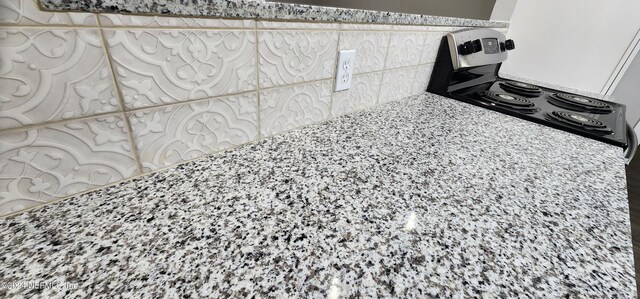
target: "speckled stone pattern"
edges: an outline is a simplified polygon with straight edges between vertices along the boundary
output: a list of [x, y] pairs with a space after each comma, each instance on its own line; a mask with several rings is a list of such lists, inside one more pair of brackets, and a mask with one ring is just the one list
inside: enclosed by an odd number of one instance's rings
[[520, 297], [623, 298], [636, 297], [623, 156], [620, 148], [438, 96], [425, 93], [273, 137], [5, 219], [0, 224], [0, 277], [14, 281], [39, 281], [55, 285], [70, 283], [77, 288], [2, 288], [0, 296], [53, 297], [71, 296], [90, 297], [234, 297], [319, 298], [351, 297], [420, 298]]
[[376, 11], [368, 10], [348, 9], [273, 2], [240, 0], [196, 0], [186, 1], [152, 0], [39, 0], [45, 9], [59, 11], [74, 10], [109, 13], [133, 13], [148, 14], [237, 18], [319, 21], [332, 22], [367, 23], [460, 26], [479, 27], [508, 27], [508, 22], [469, 19]]

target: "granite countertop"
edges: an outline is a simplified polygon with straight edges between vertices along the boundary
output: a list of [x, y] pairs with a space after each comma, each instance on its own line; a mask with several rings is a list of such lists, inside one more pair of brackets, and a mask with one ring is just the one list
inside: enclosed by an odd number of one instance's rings
[[635, 298], [635, 284], [623, 156], [619, 148], [439, 96], [422, 94], [299, 129], [7, 218], [0, 221], [0, 276], [13, 282], [37, 282], [54, 288], [0, 288], [0, 296], [59, 296], [212, 297], [344, 298], [355, 297], [538, 297]]
[[176, 16], [191, 16], [280, 20], [362, 23], [425, 25], [484, 27], [504, 28], [509, 26], [509, 22], [501, 21], [481, 20], [447, 17], [352, 9], [272, 2], [244, 0], [193, 0], [187, 1], [163, 0], [39, 0], [44, 9], [56, 11], [81, 11], [107, 13], [128, 13]]

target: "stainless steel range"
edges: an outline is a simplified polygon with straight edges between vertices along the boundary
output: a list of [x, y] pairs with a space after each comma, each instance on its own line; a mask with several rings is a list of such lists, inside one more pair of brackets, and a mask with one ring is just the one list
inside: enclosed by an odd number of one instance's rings
[[[447, 34], [442, 40], [427, 91], [545, 125], [625, 148], [629, 145], [629, 139], [636, 138], [632, 131], [625, 121], [625, 105], [578, 95], [516, 81], [502, 79], [498, 74], [501, 63], [507, 59], [509, 51], [515, 49], [515, 42], [505, 38], [504, 34], [490, 29], [466, 29]], [[634, 150], [629, 150], [627, 154], [632, 154]], [[635, 141], [630, 145], [635, 148]]]

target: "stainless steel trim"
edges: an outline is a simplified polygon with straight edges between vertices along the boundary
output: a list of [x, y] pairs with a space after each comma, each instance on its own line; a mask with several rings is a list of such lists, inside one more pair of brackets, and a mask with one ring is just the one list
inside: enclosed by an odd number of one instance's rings
[[504, 42], [506, 39], [505, 35], [498, 31], [485, 28], [480, 28], [476, 29], [465, 29], [448, 33], [447, 38], [454, 70], [470, 67], [499, 63], [505, 61], [508, 56], [507, 51], [491, 54], [485, 54], [484, 50], [480, 52], [467, 55], [459, 55], [458, 50], [458, 45], [465, 43], [463, 42], [472, 41], [478, 39], [482, 40], [484, 38], [494, 38], [498, 39], [498, 42]]

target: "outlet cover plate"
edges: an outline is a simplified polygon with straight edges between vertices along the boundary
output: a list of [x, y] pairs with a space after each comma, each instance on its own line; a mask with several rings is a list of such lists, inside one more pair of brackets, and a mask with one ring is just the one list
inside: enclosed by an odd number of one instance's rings
[[351, 88], [353, 72], [355, 66], [356, 50], [341, 50], [339, 52], [337, 68], [336, 74], [336, 78], [335, 91], [340, 91], [345, 90]]

